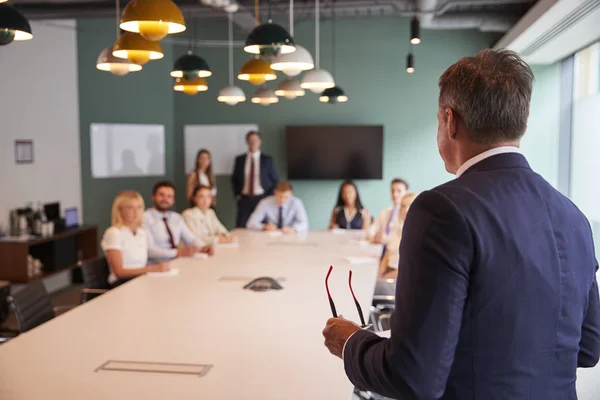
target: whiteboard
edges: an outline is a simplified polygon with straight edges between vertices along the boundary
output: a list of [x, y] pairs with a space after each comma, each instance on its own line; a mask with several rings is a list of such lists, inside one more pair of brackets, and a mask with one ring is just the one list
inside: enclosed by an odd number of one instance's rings
[[213, 172], [217, 175], [229, 175], [232, 173], [235, 157], [240, 154], [247, 152], [247, 146], [245, 137], [248, 132], [253, 130], [258, 131], [258, 124], [234, 124], [230, 125], [220, 124], [214, 124], [212, 125], [188, 125], [184, 126], [184, 140], [185, 168], [188, 172], [193, 170], [195, 166], [195, 160], [197, 153], [200, 149], [207, 149], [212, 155]]
[[163, 125], [130, 124], [109, 124], [91, 123], [90, 128], [91, 162], [92, 178], [108, 178], [146, 176], [165, 176], [165, 129]]

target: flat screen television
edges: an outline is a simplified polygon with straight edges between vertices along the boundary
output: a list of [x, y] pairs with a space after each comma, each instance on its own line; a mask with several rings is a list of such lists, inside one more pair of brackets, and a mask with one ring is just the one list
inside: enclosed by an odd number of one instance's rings
[[288, 180], [328, 180], [351, 179], [382, 179], [383, 155], [383, 126], [287, 126], [285, 134], [287, 169]]

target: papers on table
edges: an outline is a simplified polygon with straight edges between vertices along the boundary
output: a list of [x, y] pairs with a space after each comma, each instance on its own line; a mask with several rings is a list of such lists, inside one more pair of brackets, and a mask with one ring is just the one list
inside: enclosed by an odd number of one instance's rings
[[214, 245], [216, 245], [216, 247], [223, 248], [231, 247], [231, 248], [240, 246], [240, 244], [239, 242], [235, 242], [225, 243], [218, 242]]
[[196, 252], [192, 257], [197, 259], [201, 259], [204, 260], [209, 258], [208, 254], [206, 253]]
[[345, 229], [336, 228], [331, 230], [331, 232], [334, 234], [345, 234], [349, 231]]
[[278, 237], [283, 236], [283, 233], [280, 231], [267, 231], [267, 234], [271, 237]]
[[179, 276], [179, 269], [177, 268], [172, 268], [168, 271], [162, 272], [151, 272], [147, 273], [148, 276], [161, 277], [168, 277]]
[[378, 259], [375, 257], [355, 256], [348, 256], [350, 257], [345, 257], [345, 260], [351, 264], [370, 264], [377, 263]]

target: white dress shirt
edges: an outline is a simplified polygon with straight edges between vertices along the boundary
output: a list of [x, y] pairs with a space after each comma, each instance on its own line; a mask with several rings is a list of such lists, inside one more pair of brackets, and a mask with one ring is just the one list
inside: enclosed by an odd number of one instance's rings
[[[280, 206], [277, 203], [275, 195], [264, 198], [260, 201], [247, 222], [247, 229], [262, 230], [266, 224], [272, 224], [277, 225], [279, 221], [279, 210]], [[308, 230], [308, 217], [304, 206], [301, 200], [297, 197], [291, 196], [287, 202], [282, 206], [282, 227], [293, 227], [297, 232], [303, 232]]]
[[149, 208], [144, 215], [144, 227], [150, 236], [150, 245], [148, 253], [150, 259], [156, 261], [163, 261], [173, 259], [177, 257], [177, 248], [171, 248], [170, 240], [163, 218], [167, 217], [167, 223], [172, 234], [174, 243], [176, 247], [182, 242], [186, 245], [195, 245], [198, 247], [204, 247], [206, 243], [199, 239], [189, 230], [182, 217], [179, 213], [168, 211], [164, 213], [160, 212], [154, 208]]
[[228, 231], [219, 220], [214, 210], [209, 208], [205, 213], [197, 207], [193, 207], [186, 210], [182, 213], [183, 219], [192, 233], [198, 238], [204, 242], [211, 244], [218, 242], [218, 236], [222, 234], [225, 235], [229, 235]]
[[255, 196], [264, 194], [264, 190], [261, 184], [260, 175], [260, 156], [262, 152], [258, 151], [253, 153], [248, 152], [246, 158], [244, 173], [244, 184], [242, 192], [243, 195], [248, 195], [250, 192], [250, 172], [251, 168], [250, 161], [253, 160], [255, 164], [254, 165], [254, 194]]
[[[389, 238], [386, 232], [389, 224], [390, 233], [395, 229], [400, 222], [398, 218], [394, 218], [390, 221], [394, 208], [393, 206], [383, 209], [379, 214], [374, 224], [369, 227], [368, 234], [367, 238], [372, 240], [377, 233], [382, 233], [382, 243], [387, 245]], [[400, 206], [397, 206], [398, 210], [397, 213], [399, 213]]]
[[507, 153], [520, 153], [520, 148], [513, 146], [501, 146], [490, 149], [475, 156], [468, 160], [457, 170], [456, 174], [456, 178], [460, 177], [465, 171], [477, 163], [485, 159], [495, 155]]
[[398, 219], [400, 218], [395, 218], [397, 221], [390, 232], [386, 248], [388, 253], [388, 268], [398, 269], [399, 257], [399, 248], [401, 240], [402, 234], [403, 223]]
[[216, 181], [213, 186], [211, 186], [210, 181], [207, 175], [207, 174], [202, 171], [198, 171], [198, 181], [200, 185], [210, 187], [212, 196], [215, 197], [217, 194], [217, 190]]
[[[135, 234], [127, 227], [123, 226], [119, 227], [111, 226], [104, 233], [101, 243], [101, 248], [105, 253], [109, 250], [120, 250], [122, 257], [123, 269], [134, 269], [143, 268], [147, 265], [148, 259], [149, 238], [147, 232], [142, 228], [137, 228]], [[118, 280], [111, 267], [108, 282], [111, 284]]]

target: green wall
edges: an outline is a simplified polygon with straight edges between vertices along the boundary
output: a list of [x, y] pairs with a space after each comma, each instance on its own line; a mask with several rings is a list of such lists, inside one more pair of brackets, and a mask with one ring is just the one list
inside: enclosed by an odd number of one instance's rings
[[[477, 31], [422, 31], [422, 44], [414, 48], [416, 69], [414, 74], [405, 73], [405, 56], [409, 49], [406, 39], [409, 29], [407, 20], [374, 18], [366, 20], [344, 20], [336, 22], [336, 83], [344, 89], [349, 97], [349, 103], [337, 105], [322, 104], [313, 92], [293, 101], [282, 99], [279, 104], [266, 107], [251, 104], [249, 100], [256, 87], [236, 79], [236, 84], [244, 89], [248, 101], [233, 107], [216, 102], [217, 92], [228, 84], [227, 47], [203, 47], [196, 50], [211, 66], [214, 75], [208, 79], [209, 90], [192, 97], [172, 91], [169, 73], [173, 61], [187, 50], [180, 40], [173, 46], [162, 44], [167, 56], [163, 60], [151, 62], [139, 73], [118, 77], [95, 70], [95, 60], [100, 50], [114, 40], [114, 23], [109, 20], [80, 21], [78, 34], [83, 195], [84, 217], [86, 222], [106, 227], [109, 223], [111, 201], [118, 190], [137, 189], [148, 199], [154, 178], [92, 179], [90, 170], [89, 127], [90, 122], [125, 123], [158, 123], [166, 125], [166, 177], [175, 181], [179, 194], [177, 207], [180, 211], [187, 206], [184, 196], [185, 183], [183, 129], [186, 124], [257, 123], [263, 135], [263, 151], [274, 156], [281, 178], [285, 179], [284, 129], [286, 125], [311, 124], [380, 124], [384, 126], [384, 168], [383, 181], [357, 181], [363, 203], [375, 214], [389, 204], [388, 183], [394, 177], [406, 178], [415, 192], [425, 190], [452, 178], [444, 169], [436, 148], [438, 77], [447, 67], [463, 56], [472, 54], [490, 45], [494, 37]], [[555, 104], [547, 99], [550, 92], [544, 89], [534, 96], [529, 136], [538, 138], [527, 145], [526, 153], [549, 179], [556, 175], [553, 170], [557, 156], [550, 145], [538, 148], [534, 143], [548, 138], [545, 115]], [[312, 229], [325, 229], [340, 181], [294, 182], [295, 192], [306, 204]], [[234, 226], [235, 206], [228, 176], [218, 176], [218, 212], [225, 225]], [[196, 37], [203, 40], [225, 39], [227, 30], [226, 18], [197, 23]], [[331, 23], [321, 23], [321, 67], [332, 71]], [[296, 23], [295, 40], [314, 53], [314, 24], [309, 22]], [[536, 91], [559, 78], [550, 67], [536, 70]], [[236, 73], [249, 56], [237, 47], [234, 53]], [[236, 40], [243, 40], [244, 32], [236, 32]]]

